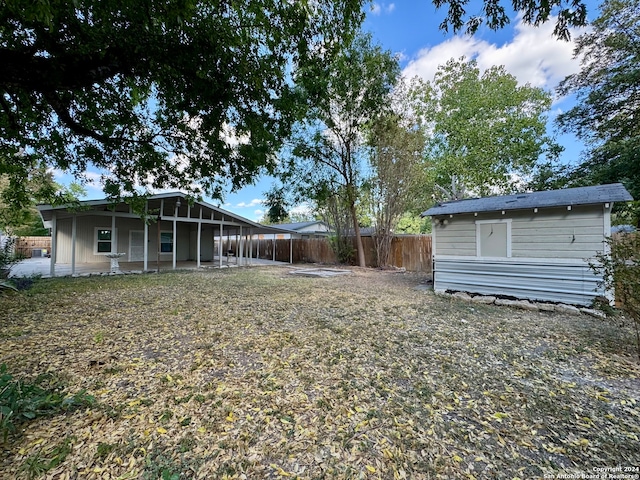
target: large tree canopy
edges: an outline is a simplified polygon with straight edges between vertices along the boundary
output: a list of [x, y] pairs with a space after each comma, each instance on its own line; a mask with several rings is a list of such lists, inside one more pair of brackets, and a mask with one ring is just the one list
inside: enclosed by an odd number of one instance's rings
[[342, 43], [349, 38], [362, 19], [361, 0], [323, 0], [319, 2], [266, 0], [219, 1], [215, 0], [81, 0], [70, 2], [11, 0], [0, 4], [0, 173], [27, 178], [27, 173], [41, 164], [81, 174], [90, 164], [108, 171], [107, 193], [115, 195], [136, 190], [136, 185], [193, 190], [196, 180], [213, 196], [221, 184], [230, 182], [237, 187], [251, 180], [262, 167], [269, 166], [275, 153], [302, 111], [293, 81], [304, 82], [310, 78], [304, 72], [331, 58]]
[[427, 135], [426, 167], [431, 182], [442, 190], [449, 188], [472, 191], [475, 195], [485, 195], [498, 192], [508, 192], [516, 189], [522, 177], [530, 172], [540, 156], [546, 153], [553, 157], [559, 148], [546, 133], [546, 115], [551, 105], [551, 95], [542, 89], [518, 84], [517, 79], [505, 71], [503, 67], [493, 67], [481, 73], [475, 61], [451, 60], [439, 68], [433, 82], [415, 85], [416, 108], [423, 120]]
[[584, 161], [573, 174], [572, 182], [590, 184], [623, 182], [636, 199], [640, 198], [640, 0], [608, 0], [602, 5], [600, 17], [594, 21], [592, 31], [579, 37], [575, 53], [582, 61], [581, 71], [566, 78], [559, 87], [560, 94], [576, 94], [577, 105], [557, 118], [562, 129], [573, 132], [587, 144]]
[[[0, 174], [8, 174], [16, 186], [32, 172], [44, 167], [58, 168], [81, 176], [91, 165], [105, 171], [105, 191], [111, 196], [134, 192], [138, 186], [149, 188], [177, 188], [197, 192], [201, 185], [212, 197], [219, 193], [221, 185], [238, 187], [251, 181], [263, 167], [271, 168], [274, 157], [293, 125], [305, 112], [297, 85], [316, 81], [317, 63], [328, 65], [340, 46], [347, 43], [362, 20], [364, 0], [281, 1], [277, 0], [76, 0], [72, 2], [11, 0], [0, 2]], [[513, 0], [514, 9], [524, 11], [524, 20], [536, 24], [548, 20], [550, 13], [559, 13], [558, 25], [582, 24], [585, 6], [578, 0], [545, 2]], [[445, 28], [451, 23], [457, 31], [467, 22], [470, 32], [484, 21], [492, 28], [501, 28], [508, 20], [499, 0], [484, 0], [482, 14], [467, 21], [466, 0], [434, 0], [435, 6], [450, 5]], [[322, 88], [305, 88], [306, 92], [323, 96]]]
[[[587, 14], [586, 5], [583, 0], [511, 0], [511, 6], [513, 10], [522, 13], [524, 23], [537, 26], [548, 21], [552, 15], [556, 17], [556, 24], [554, 30], [554, 35], [567, 41], [570, 37], [570, 28], [587, 25]], [[433, 0], [434, 5], [439, 8], [448, 5], [447, 15], [439, 27], [446, 31], [451, 27], [457, 32], [464, 28], [467, 33], [472, 34], [483, 24], [494, 30], [500, 29], [510, 23], [509, 13], [503, 2], [496, 0], [484, 0], [478, 14], [467, 15], [467, 8], [470, 0]]]

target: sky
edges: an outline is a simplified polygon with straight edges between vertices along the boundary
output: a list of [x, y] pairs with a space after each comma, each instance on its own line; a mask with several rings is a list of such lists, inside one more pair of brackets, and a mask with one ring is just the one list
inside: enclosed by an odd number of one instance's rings
[[[438, 27], [445, 15], [445, 10], [437, 10], [430, 0], [397, 0], [385, 2], [374, 2], [366, 6], [367, 13], [362, 29], [372, 34], [375, 42], [399, 57], [403, 75], [409, 78], [419, 76], [426, 80], [432, 80], [437, 67], [452, 58], [466, 57], [476, 59], [481, 70], [497, 65], [504, 65], [507, 72], [515, 76], [521, 84], [529, 84], [551, 91], [568, 75], [579, 71], [579, 62], [573, 58], [573, 40], [584, 30], [573, 30], [570, 42], [555, 39], [552, 34], [555, 20], [537, 27], [523, 25], [515, 11], [509, 25], [496, 32], [482, 27], [474, 36], [441, 32]], [[255, 184], [234, 192], [228, 192], [223, 201], [204, 199], [216, 205], [254, 221], [259, 221], [265, 212], [264, 197], [274, 181], [271, 177], [263, 177], [256, 180]], [[557, 140], [565, 149], [561, 159], [565, 164], [577, 162], [583, 146], [573, 135], [557, 135]], [[551, 111], [548, 132], [553, 133], [553, 120], [558, 114], [571, 108], [574, 98], [555, 98]], [[86, 199], [104, 198], [104, 194], [97, 184], [88, 184]], [[598, 16], [597, 2], [587, 1], [588, 17], [591, 21]], [[69, 181], [60, 172], [57, 180], [64, 184]]]

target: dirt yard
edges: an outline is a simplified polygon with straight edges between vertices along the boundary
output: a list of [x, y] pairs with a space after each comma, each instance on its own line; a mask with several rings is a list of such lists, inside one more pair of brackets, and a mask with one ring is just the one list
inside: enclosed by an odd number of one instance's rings
[[1, 445], [0, 478], [143, 479], [215, 478], [390, 479], [556, 478], [560, 474], [592, 474], [600, 468], [640, 467], [640, 369], [635, 352], [633, 331], [618, 320], [605, 320], [466, 303], [426, 292], [420, 275], [356, 269], [348, 276], [313, 278], [289, 275], [289, 268], [253, 268], [110, 277], [39, 280], [32, 289], [0, 296], [0, 361], [15, 378], [30, 380], [45, 373], [66, 396], [84, 390], [96, 400], [88, 407], [22, 421]]

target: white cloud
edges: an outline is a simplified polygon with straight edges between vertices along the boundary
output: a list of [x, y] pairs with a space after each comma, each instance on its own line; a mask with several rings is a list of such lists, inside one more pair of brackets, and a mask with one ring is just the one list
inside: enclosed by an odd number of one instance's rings
[[289, 213], [294, 215], [305, 216], [311, 216], [313, 212], [313, 211], [310, 205], [306, 203], [302, 203], [290, 209]]
[[[426, 80], [432, 80], [438, 67], [450, 59], [464, 57], [476, 59], [481, 70], [485, 70], [495, 65], [504, 65], [507, 71], [516, 77], [521, 84], [529, 83], [533, 86], [551, 90], [566, 76], [579, 70], [579, 60], [573, 59], [574, 41], [568, 42], [556, 39], [552, 34], [555, 22], [554, 17], [539, 27], [535, 27], [523, 24], [519, 16], [512, 41], [501, 46], [467, 36], [457, 36], [438, 45], [422, 49], [404, 70], [405, 76], [411, 78], [417, 75]], [[572, 40], [585, 30], [572, 29]]]
[[263, 205], [265, 200], [261, 199], [253, 199], [249, 202], [241, 202], [234, 206], [237, 208], [248, 208], [255, 207], [259, 205]]
[[388, 4], [382, 3], [382, 4], [375, 2], [371, 4], [370, 10], [373, 15], [378, 16], [384, 13], [388, 14], [392, 13], [395, 9], [395, 4], [393, 3]]
[[258, 209], [254, 211], [254, 217], [256, 218], [260, 218], [264, 216], [265, 213], [266, 212], [260, 209]]

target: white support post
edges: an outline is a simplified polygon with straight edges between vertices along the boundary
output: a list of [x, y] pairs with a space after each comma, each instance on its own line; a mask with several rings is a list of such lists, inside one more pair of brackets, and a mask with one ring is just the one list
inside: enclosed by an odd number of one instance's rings
[[173, 226], [173, 230], [172, 261], [172, 267], [174, 271], [176, 269], [177, 257], [177, 221], [178, 209], [177, 204], [174, 208]]
[[53, 277], [55, 276], [55, 261], [57, 253], [57, 216], [55, 210], [52, 214], [51, 227], [52, 231], [51, 234], [50, 271], [50, 276]]
[[77, 215], [74, 214], [72, 218], [72, 233], [71, 256], [71, 274], [75, 276], [76, 259], [76, 255], [77, 221]]
[[223, 225], [221, 221], [219, 228], [219, 243], [218, 248], [219, 252], [219, 268], [222, 268], [223, 248], [222, 241], [223, 243]]
[[148, 249], [149, 237], [148, 214], [148, 202], [145, 202], [144, 230], [144, 243], [143, 250], [144, 248], [143, 259], [143, 271], [148, 271]]
[[200, 208], [197, 237], [197, 268], [199, 269], [201, 265], [201, 245], [202, 223], [202, 208]]
[[243, 250], [244, 246], [243, 237], [242, 226], [240, 226], [239, 229], [239, 236], [237, 248], [237, 253], [236, 264], [238, 265], [242, 265], [244, 260]]
[[253, 239], [253, 235], [251, 227], [249, 230], [249, 246], [248, 244], [249, 250], [249, 257], [248, 255], [249, 260], [249, 264], [252, 264], [252, 260], [253, 256], [252, 257]]
[[111, 228], [112, 236], [111, 249], [111, 253], [118, 253], [117, 237], [116, 232], [116, 221], [115, 212], [112, 212], [112, 223]]

